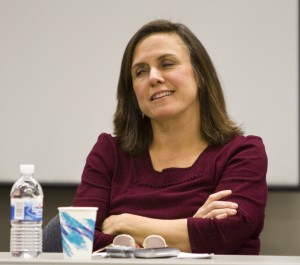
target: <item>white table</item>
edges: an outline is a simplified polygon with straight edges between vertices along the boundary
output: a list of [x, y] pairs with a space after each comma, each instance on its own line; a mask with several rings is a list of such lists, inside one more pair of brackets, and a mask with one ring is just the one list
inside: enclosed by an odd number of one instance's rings
[[162, 264], [163, 265], [183, 264], [188, 265], [197, 264], [208, 265], [212, 264], [217, 265], [289, 265], [300, 264], [300, 256], [252, 256], [230, 255], [215, 255], [210, 259], [178, 259], [174, 258], [156, 259], [148, 259], [126, 258], [108, 258], [94, 257], [90, 260], [76, 260], [74, 261], [64, 260], [62, 253], [44, 253], [39, 257], [35, 259], [23, 259], [12, 257], [9, 252], [0, 252], [0, 264], [16, 265], [25, 264], [41, 264], [45, 265], [64, 264], [74, 264], [78, 265], [91, 264], [99, 264], [108, 265], [112, 264], [133, 265], [147, 265], [151, 264], [156, 265]]

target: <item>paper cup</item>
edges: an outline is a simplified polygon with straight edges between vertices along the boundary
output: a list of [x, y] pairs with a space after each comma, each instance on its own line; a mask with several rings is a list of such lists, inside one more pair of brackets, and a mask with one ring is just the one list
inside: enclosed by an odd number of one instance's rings
[[98, 208], [96, 207], [58, 207], [59, 212], [62, 240], [63, 254], [65, 259], [90, 259], [92, 254], [93, 246], [94, 235], [96, 216]]

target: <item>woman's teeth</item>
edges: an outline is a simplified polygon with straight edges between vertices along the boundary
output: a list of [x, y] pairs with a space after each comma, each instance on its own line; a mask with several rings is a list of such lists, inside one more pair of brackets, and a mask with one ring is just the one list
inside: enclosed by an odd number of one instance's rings
[[151, 100], [155, 100], [166, 96], [172, 95], [174, 93], [171, 91], [165, 91], [160, 93], [159, 93], [152, 96]]

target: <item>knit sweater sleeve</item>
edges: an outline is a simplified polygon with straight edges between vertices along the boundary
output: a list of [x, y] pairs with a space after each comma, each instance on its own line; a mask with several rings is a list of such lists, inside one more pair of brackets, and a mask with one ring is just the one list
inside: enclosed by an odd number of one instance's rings
[[223, 254], [258, 254], [259, 250], [259, 235], [263, 228], [264, 214], [266, 204], [267, 194], [266, 174], [267, 168], [267, 157], [261, 138], [252, 136], [250, 137], [243, 137], [239, 139], [238, 143], [224, 149], [221, 156], [217, 157], [215, 163], [216, 177], [217, 175], [215, 192], [227, 189], [232, 189], [232, 195], [226, 200], [238, 203], [238, 211], [237, 215], [218, 220], [216, 219], [188, 218], [188, 231], [192, 252], [203, 252]]
[[101, 134], [99, 137], [97, 142], [92, 149], [86, 160], [86, 163], [82, 175], [81, 182], [76, 191], [73, 203], [74, 206], [89, 206], [98, 207], [97, 218], [94, 239], [94, 250], [104, 247], [111, 243], [114, 237], [114, 236], [102, 233], [101, 230], [102, 223], [109, 214], [109, 210], [111, 189], [111, 182], [114, 166], [114, 144], [111, 144], [112, 138], [109, 134]]

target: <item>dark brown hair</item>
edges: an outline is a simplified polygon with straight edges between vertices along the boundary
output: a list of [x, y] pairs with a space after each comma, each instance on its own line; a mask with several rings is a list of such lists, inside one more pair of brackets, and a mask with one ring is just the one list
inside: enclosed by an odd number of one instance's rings
[[122, 61], [117, 91], [117, 106], [114, 118], [114, 132], [123, 150], [132, 154], [140, 154], [147, 151], [152, 141], [152, 129], [150, 119], [142, 116], [133, 87], [132, 81], [131, 70], [133, 57], [136, 45], [143, 39], [151, 34], [160, 33], [170, 33], [177, 34], [189, 50], [190, 60], [200, 85], [199, 90], [200, 115], [201, 135], [210, 145], [219, 146], [224, 144], [234, 136], [238, 134], [243, 134], [242, 130], [229, 117], [227, 113], [222, 88], [220, 83], [214, 66], [208, 54], [203, 46], [196, 36], [184, 25], [179, 23], [175, 23], [165, 20], [155, 20], [145, 25], [136, 32], [129, 42], [125, 50]]

